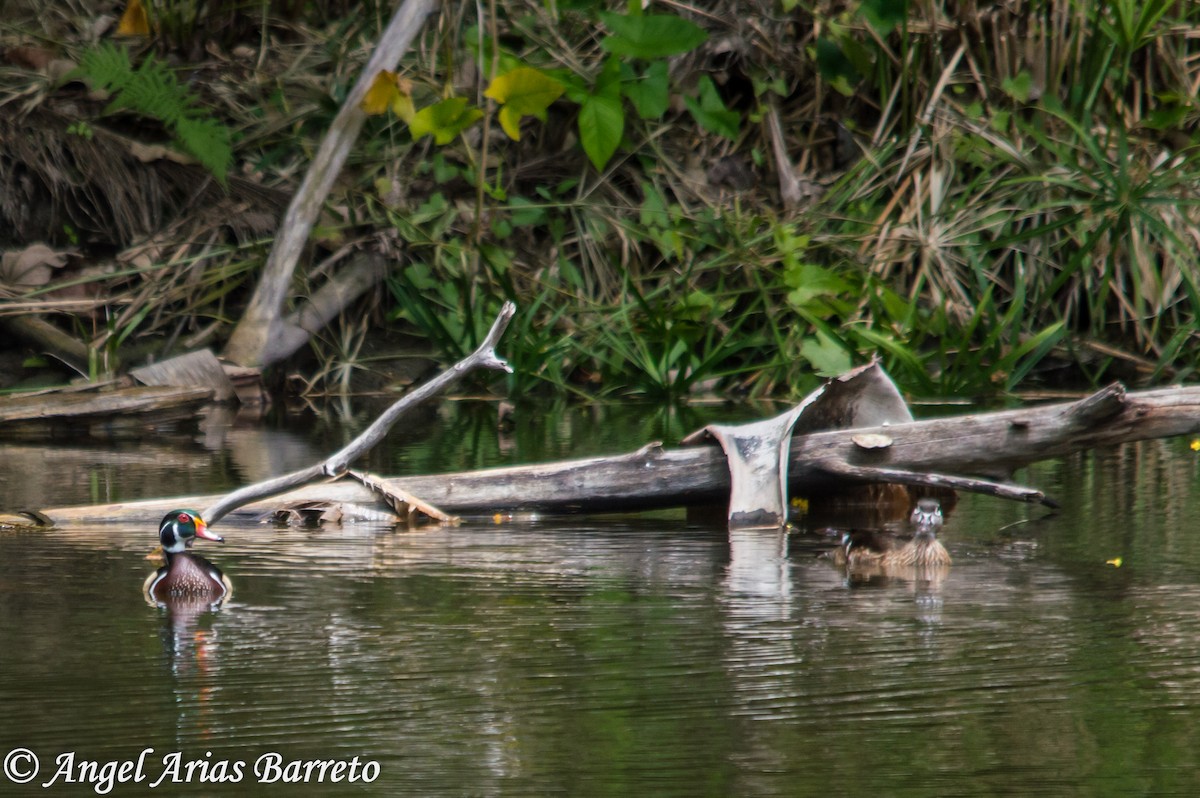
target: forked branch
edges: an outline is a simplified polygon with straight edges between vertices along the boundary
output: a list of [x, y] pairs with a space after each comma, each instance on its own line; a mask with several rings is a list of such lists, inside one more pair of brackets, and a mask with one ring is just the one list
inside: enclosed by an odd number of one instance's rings
[[511, 373], [512, 369], [507, 362], [496, 354], [495, 348], [516, 311], [516, 305], [506, 301], [485, 339], [475, 351], [448, 369], [403, 397], [392, 405], [361, 434], [345, 447], [322, 462], [307, 468], [244, 487], [222, 497], [201, 514], [208, 524], [213, 524], [237, 507], [282, 493], [309, 483], [341, 477], [348, 470], [351, 463], [366, 453], [384, 438], [390, 429], [403, 414], [457, 382], [475, 368], [499, 369]]

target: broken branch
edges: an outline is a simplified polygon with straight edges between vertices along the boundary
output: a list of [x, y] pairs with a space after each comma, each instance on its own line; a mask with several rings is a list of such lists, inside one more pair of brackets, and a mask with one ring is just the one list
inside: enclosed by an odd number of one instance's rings
[[403, 397], [392, 405], [361, 434], [345, 447], [319, 464], [241, 488], [223, 497], [201, 514], [210, 525], [237, 507], [287, 491], [318, 480], [341, 477], [348, 469], [350, 463], [367, 452], [383, 438], [401, 415], [455, 383], [472, 370], [478, 368], [500, 369], [511, 373], [510, 365], [495, 353], [495, 347], [516, 311], [515, 304], [506, 301], [485, 339], [475, 351], [448, 369]]
[[1038, 490], [1023, 486], [952, 475], [906, 471], [901, 469], [858, 466], [836, 461], [818, 464], [820, 469], [833, 476], [868, 482], [874, 482], [954, 489], [983, 494], [1030, 503], [1038, 503], [1051, 508], [1059, 508], [1059, 503]]

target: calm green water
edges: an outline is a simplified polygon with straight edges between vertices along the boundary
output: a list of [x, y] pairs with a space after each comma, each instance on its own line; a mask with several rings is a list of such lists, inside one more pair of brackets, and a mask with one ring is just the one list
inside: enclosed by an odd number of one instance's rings
[[[0, 756], [18, 747], [33, 751], [42, 772], [24, 788], [0, 775], [0, 795], [95, 795], [89, 784], [39, 786], [60, 770], [60, 757], [135, 764], [145, 748], [141, 782], [115, 783], [111, 795], [863, 795], [1194, 795], [1200, 787], [1200, 557], [1197, 457], [1183, 440], [1129, 446], [1042, 465], [1021, 477], [1063, 500], [1057, 515], [988, 498], [963, 497], [942, 536], [956, 563], [938, 585], [897, 582], [853, 587], [817, 550], [816, 534], [730, 534], [671, 515], [468, 526], [445, 530], [225, 528], [226, 544], [199, 544], [235, 580], [234, 598], [217, 612], [169, 612], [145, 605], [140, 590], [157, 518], [143, 528], [81, 528], [49, 533], [0, 533]], [[101, 492], [121, 498], [179, 492], [246, 476], [228, 436], [220, 446], [189, 437], [156, 467], [138, 447], [75, 450], [70, 484], [46, 487], [42, 463], [66, 456], [26, 447], [0, 471], [0, 506], [45, 489], [81, 502]], [[539, 419], [504, 443], [486, 415], [460, 407], [425, 420], [423, 443], [381, 453], [383, 463], [429, 463], [443, 452], [450, 467], [569, 452], [619, 451], [645, 441], [657, 422], [648, 413], [586, 410]], [[290, 762], [355, 759], [371, 783], [267, 783]], [[274, 457], [336, 442], [311, 426], [305, 439], [276, 433]], [[453, 448], [446, 427], [472, 440]]]

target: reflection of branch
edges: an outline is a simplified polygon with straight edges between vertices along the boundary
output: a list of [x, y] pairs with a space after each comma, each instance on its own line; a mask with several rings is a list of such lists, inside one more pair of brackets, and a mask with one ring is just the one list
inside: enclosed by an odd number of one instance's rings
[[475, 368], [489, 368], [511, 372], [511, 367], [495, 353], [495, 347], [516, 311], [514, 303], [506, 302], [485, 339], [475, 351], [439, 375], [406, 395], [390, 407], [360, 435], [348, 445], [322, 462], [314, 466], [241, 488], [223, 497], [201, 514], [208, 524], [212, 524], [235, 508], [318, 480], [340, 477], [348, 470], [350, 463], [364, 454], [385, 437], [389, 430], [404, 413], [453, 384]]

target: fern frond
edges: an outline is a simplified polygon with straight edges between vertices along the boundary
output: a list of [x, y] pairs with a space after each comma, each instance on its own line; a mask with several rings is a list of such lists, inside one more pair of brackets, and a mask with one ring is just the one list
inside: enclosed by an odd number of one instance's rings
[[90, 50], [81, 57], [79, 70], [95, 87], [114, 93], [113, 99], [104, 111], [105, 115], [124, 110], [162, 121], [180, 146], [193, 156], [223, 184], [232, 160], [231, 131], [217, 120], [204, 114], [195, 97], [166, 65], [150, 56], [136, 70], [132, 67], [127, 50], [105, 43]]
[[181, 146], [211, 172], [223, 185], [232, 160], [231, 135], [229, 128], [210, 118], [183, 118], [173, 129]]
[[161, 120], [170, 127], [177, 125], [184, 119], [195, 114], [193, 96], [178, 81], [173, 73], [151, 57], [132, 73], [126, 84], [112, 102], [106, 112], [111, 113], [116, 110], [125, 109]]
[[85, 52], [80, 59], [79, 70], [96, 89], [112, 92], [122, 89], [132, 77], [133, 71], [127, 50], [106, 42]]

